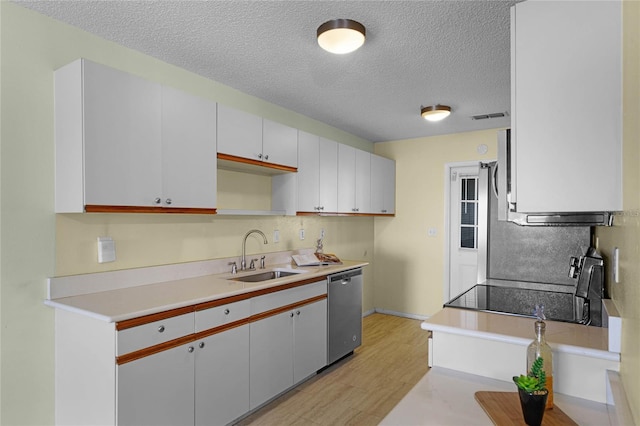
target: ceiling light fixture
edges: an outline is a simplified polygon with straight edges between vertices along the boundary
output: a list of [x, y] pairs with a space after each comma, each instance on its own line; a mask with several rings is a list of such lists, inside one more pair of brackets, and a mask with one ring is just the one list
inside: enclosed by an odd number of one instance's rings
[[434, 122], [442, 120], [450, 115], [451, 111], [451, 107], [444, 105], [437, 104], [439, 105], [423, 107], [421, 109], [421, 115], [425, 120], [429, 121]]
[[348, 19], [335, 19], [326, 22], [317, 28], [317, 40], [319, 45], [325, 50], [331, 53], [338, 54], [344, 54], [352, 52], [356, 50], [364, 44], [366, 33], [365, 27], [360, 23], [356, 21]]

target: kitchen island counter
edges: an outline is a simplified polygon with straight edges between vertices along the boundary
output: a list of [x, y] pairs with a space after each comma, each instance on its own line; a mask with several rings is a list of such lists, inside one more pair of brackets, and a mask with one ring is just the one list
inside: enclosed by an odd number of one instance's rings
[[[526, 373], [526, 351], [534, 336], [535, 319], [509, 315], [454, 308], [444, 308], [422, 323], [421, 327], [429, 332], [429, 367], [440, 367], [509, 382], [513, 376]], [[608, 350], [608, 330], [604, 328], [554, 321], [546, 321], [546, 338], [553, 351], [553, 364], [554, 390], [559, 393], [604, 404], [609, 399], [606, 376], [609, 371], [619, 372], [620, 353]]]
[[[403, 398], [383, 420], [380, 425], [487, 425], [494, 425], [474, 397], [476, 391], [494, 391], [515, 392], [517, 387], [511, 382], [502, 381], [437, 367], [429, 370], [410, 392]], [[624, 424], [617, 421], [609, 405], [555, 393], [555, 404], [578, 424], [585, 425], [601, 426], [619, 424]]]

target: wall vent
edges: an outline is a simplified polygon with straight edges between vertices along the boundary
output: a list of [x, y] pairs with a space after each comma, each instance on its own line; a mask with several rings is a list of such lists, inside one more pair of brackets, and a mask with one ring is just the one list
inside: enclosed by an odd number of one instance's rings
[[508, 112], [499, 112], [497, 113], [483, 114], [471, 116], [472, 121], [473, 120], [480, 120], [498, 118], [509, 116]]

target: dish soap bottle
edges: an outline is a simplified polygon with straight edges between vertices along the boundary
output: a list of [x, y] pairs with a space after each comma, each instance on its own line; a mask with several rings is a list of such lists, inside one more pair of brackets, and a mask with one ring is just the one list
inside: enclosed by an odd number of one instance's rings
[[543, 360], [543, 366], [546, 376], [546, 387], [549, 391], [545, 409], [553, 409], [553, 370], [552, 351], [545, 338], [545, 330], [546, 326], [545, 322], [544, 305], [536, 305], [534, 312], [537, 318], [534, 327], [536, 338], [527, 348], [527, 371], [530, 371], [533, 362], [540, 356]]

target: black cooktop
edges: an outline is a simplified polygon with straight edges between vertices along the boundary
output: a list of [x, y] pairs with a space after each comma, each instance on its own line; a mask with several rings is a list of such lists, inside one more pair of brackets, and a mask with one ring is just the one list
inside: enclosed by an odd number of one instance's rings
[[532, 317], [536, 305], [544, 305], [544, 311], [547, 319], [553, 320], [574, 322], [574, 309], [575, 298], [573, 293], [531, 288], [498, 286], [492, 285], [478, 284], [445, 304], [444, 306], [491, 312], [495, 312]]

